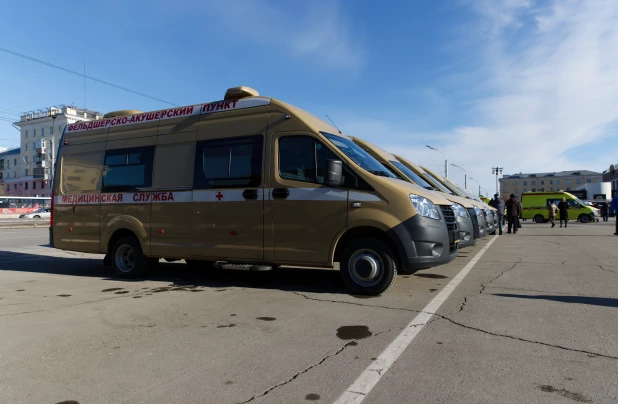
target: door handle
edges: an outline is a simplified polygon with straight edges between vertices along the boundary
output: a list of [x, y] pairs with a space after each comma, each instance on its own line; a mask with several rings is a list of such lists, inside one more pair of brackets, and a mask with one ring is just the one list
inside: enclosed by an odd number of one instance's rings
[[247, 189], [243, 191], [242, 195], [244, 199], [249, 200], [254, 200], [258, 199], [258, 190], [256, 189]]
[[272, 192], [272, 197], [275, 199], [286, 199], [290, 194], [289, 189], [287, 188], [274, 188]]

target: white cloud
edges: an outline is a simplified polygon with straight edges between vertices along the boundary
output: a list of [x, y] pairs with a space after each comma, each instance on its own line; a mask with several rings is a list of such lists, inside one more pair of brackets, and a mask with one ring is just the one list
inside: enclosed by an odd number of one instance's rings
[[[382, 130], [395, 134], [391, 140], [368, 132], [366, 136], [387, 149], [401, 148], [402, 152], [417, 161], [432, 162], [438, 169], [444, 157], [424, 147], [428, 143], [445, 153], [451, 161], [463, 167], [493, 194], [495, 179], [491, 174], [491, 167], [498, 165], [507, 173], [580, 169], [603, 170], [615, 159], [601, 146], [595, 156], [584, 161], [568, 159], [575, 148], [585, 149], [590, 142], [601, 142], [614, 136], [618, 114], [618, 11], [614, 0], [580, 1], [556, 1], [542, 7], [529, 1], [512, 1], [504, 3], [487, 0], [480, 9], [480, 27], [492, 27], [492, 35], [486, 35], [482, 28], [476, 34], [479, 47], [478, 81], [469, 83], [470, 93], [475, 93], [480, 86], [488, 96], [473, 100], [462, 107], [468, 112], [465, 120], [473, 124], [439, 133], [416, 133], [410, 127], [403, 130], [392, 125]], [[453, 176], [460, 176], [463, 184], [463, 174], [450, 167]], [[615, 144], [607, 142], [607, 147], [615, 148]], [[362, 131], [363, 124], [358, 122], [357, 127]]]
[[264, 0], [211, 1], [205, 4], [210, 12], [214, 12], [222, 25], [229, 27], [225, 35], [236, 35], [249, 43], [267, 47], [277, 47], [302, 60], [330, 67], [355, 70], [363, 65], [364, 53], [361, 43], [352, 31], [351, 21], [343, 13], [336, 1], [315, 1], [293, 4], [281, 3], [283, 6], [275, 6], [272, 2]]

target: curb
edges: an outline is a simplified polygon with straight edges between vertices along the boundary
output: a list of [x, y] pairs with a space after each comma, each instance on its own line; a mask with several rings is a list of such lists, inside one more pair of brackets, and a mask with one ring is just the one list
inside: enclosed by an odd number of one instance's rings
[[42, 228], [44, 227], [49, 228], [49, 222], [47, 221], [39, 221], [41, 222], [25, 223], [20, 223], [16, 222], [8, 223], [4, 223], [0, 222], [0, 230], [3, 229], [14, 229], [37, 228]]

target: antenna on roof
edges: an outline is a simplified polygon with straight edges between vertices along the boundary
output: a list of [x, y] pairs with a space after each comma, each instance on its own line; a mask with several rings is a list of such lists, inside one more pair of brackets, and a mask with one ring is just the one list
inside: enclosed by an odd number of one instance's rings
[[333, 125], [339, 132], [339, 134], [343, 134], [342, 133], [341, 131], [331, 119], [327, 114], [326, 116]]

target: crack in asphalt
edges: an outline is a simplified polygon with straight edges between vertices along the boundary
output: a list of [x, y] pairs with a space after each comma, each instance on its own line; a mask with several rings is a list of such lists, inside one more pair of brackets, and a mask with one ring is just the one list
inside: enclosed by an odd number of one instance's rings
[[[291, 377], [270, 387], [261, 393], [257, 394], [246, 400], [238, 403], [239, 404], [246, 404], [258, 398], [265, 396], [273, 391], [294, 381], [301, 375], [308, 372], [324, 363], [327, 360], [338, 355], [342, 352], [349, 346], [356, 346], [360, 340], [364, 340], [376, 337], [383, 334], [395, 331], [403, 331], [404, 329], [422, 326], [429, 324], [440, 319], [440, 317], [435, 317], [424, 323], [410, 324], [404, 327], [398, 327], [374, 333], [366, 338], [350, 340], [335, 352], [324, 357], [317, 362], [296, 373]], [[342, 303], [347, 303], [345, 302], [314, 299], [309, 299], [325, 302]], [[379, 373], [387, 369], [380, 370], [374, 370]], [[367, 306], [371, 308], [376, 306]], [[364, 307], [368, 305], [360, 305]]]
[[449, 315], [461, 312], [467, 304], [468, 300], [481, 295], [486, 289], [490, 285], [506, 273], [514, 269], [520, 263], [519, 261], [514, 263], [511, 267], [504, 270], [499, 273], [499, 274], [489, 281], [485, 283], [481, 283], [481, 287], [480, 291], [470, 296], [465, 296], [458, 310], [454, 312], [446, 314]]
[[[308, 300], [323, 302], [343, 304], [358, 306], [364, 307], [379, 308], [390, 310], [403, 311], [419, 313], [423, 313], [423, 311], [414, 309], [393, 307], [388, 306], [376, 305], [372, 305], [353, 302], [324, 299], [315, 298], [296, 291], [290, 291], [294, 294], [302, 297]], [[426, 314], [432, 314], [431, 312]]]
[[604, 271], [610, 272], [613, 273], [618, 273], [618, 271], [616, 271], [608, 269], [601, 265], [598, 265], [598, 267]]
[[477, 327], [469, 326], [442, 315], [437, 314], [435, 315], [453, 324], [467, 329], [483, 333], [488, 335], [505, 338], [511, 339], [523, 342], [531, 343], [563, 350], [580, 353], [584, 353], [588, 355], [593, 355], [596, 357], [602, 357], [604, 358], [618, 360], [618, 356], [607, 355], [581, 349], [571, 348], [565, 346], [538, 341], [531, 340], [506, 334], [502, 334], [496, 333], [478, 328]]
[[288, 379], [284, 381], [277, 383], [261, 393], [257, 394], [246, 400], [238, 403], [239, 404], [245, 404], [250, 402], [261, 397], [265, 396], [274, 390], [279, 388], [292, 382], [298, 378], [301, 375], [320, 365], [330, 358], [338, 355], [342, 352], [349, 346], [354, 343], [357, 343], [357, 340], [351, 340], [344, 345], [335, 352], [324, 357], [317, 362], [311, 365], [303, 370], [298, 372]]

